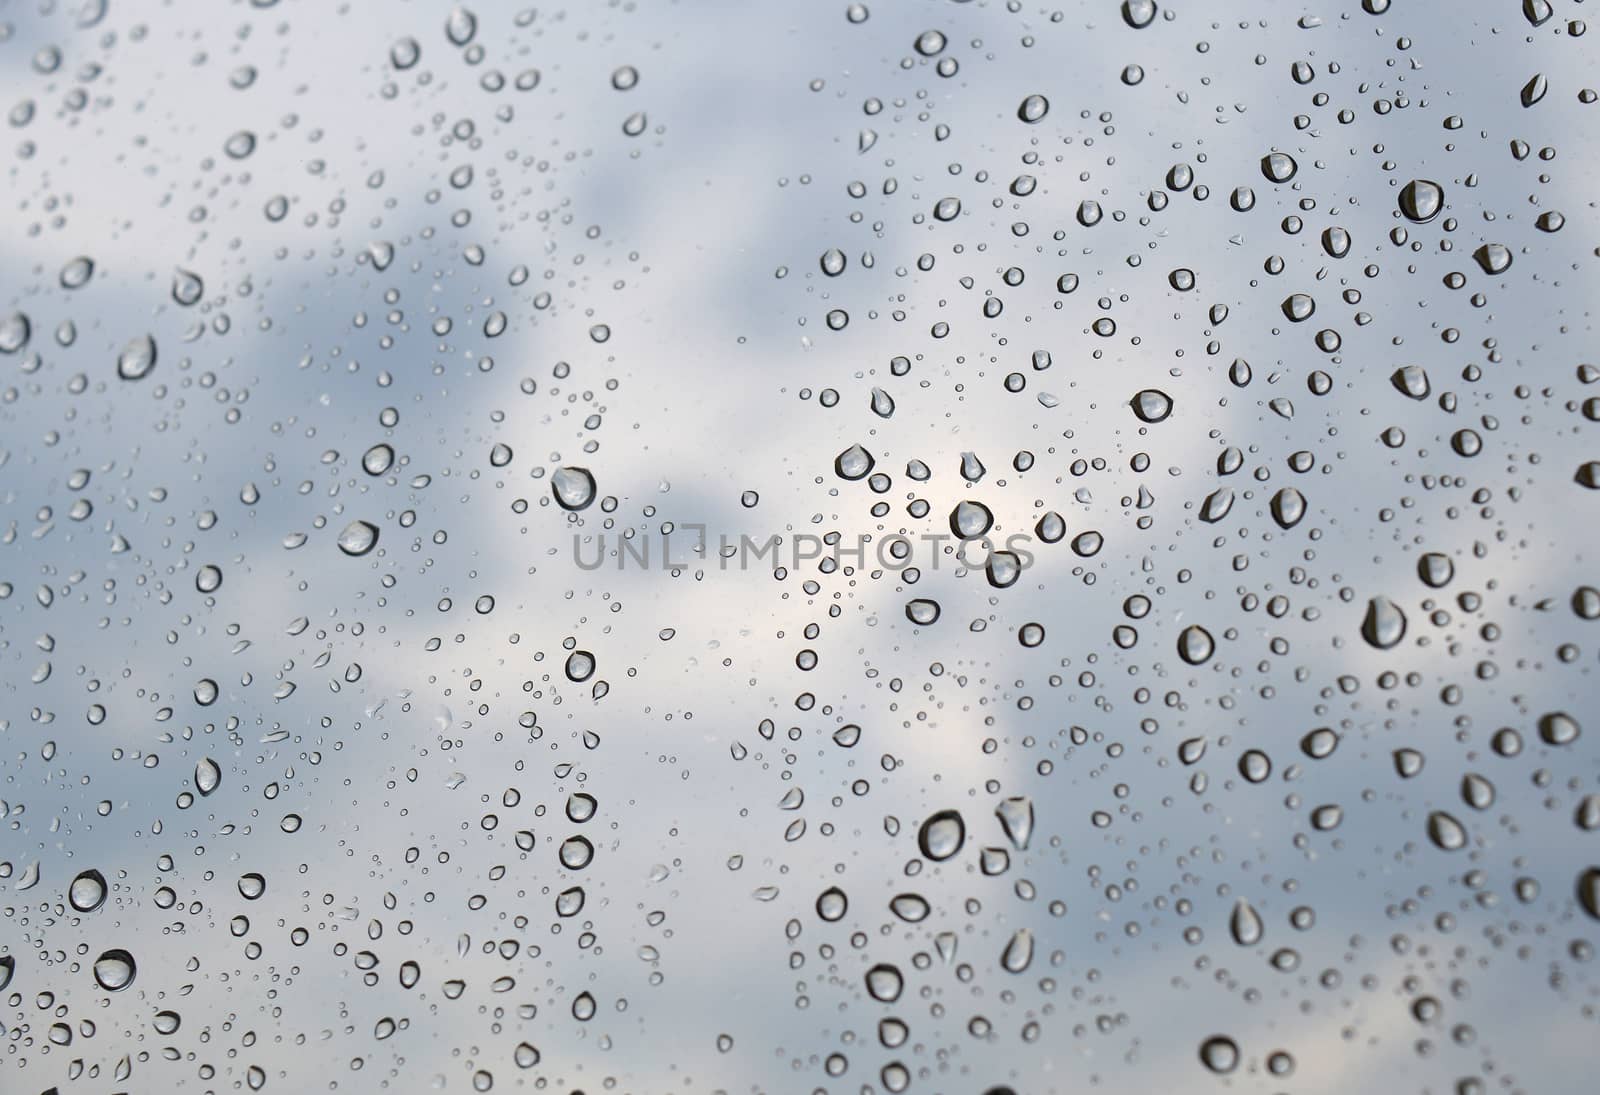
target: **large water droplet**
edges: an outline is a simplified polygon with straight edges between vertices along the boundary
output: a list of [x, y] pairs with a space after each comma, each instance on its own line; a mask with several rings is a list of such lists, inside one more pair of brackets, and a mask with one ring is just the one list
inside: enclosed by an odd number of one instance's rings
[[93, 975], [96, 982], [102, 989], [111, 992], [121, 991], [129, 986], [136, 977], [137, 968], [134, 959], [126, 950], [118, 949], [104, 951], [93, 964]]
[[871, 471], [875, 462], [872, 456], [859, 444], [853, 444], [837, 456], [834, 463], [835, 471], [839, 477], [848, 481], [855, 481], [865, 478]]
[[1018, 118], [1026, 123], [1033, 124], [1043, 120], [1049, 109], [1049, 103], [1045, 96], [1037, 94], [1031, 94], [1022, 100], [1017, 112]]
[[1276, 523], [1285, 530], [1292, 528], [1302, 520], [1307, 510], [1307, 505], [1303, 495], [1294, 487], [1284, 487], [1275, 493], [1270, 502], [1270, 509]]
[[380, 443], [372, 445], [364, 454], [361, 461], [363, 470], [369, 475], [376, 476], [384, 474], [393, 465], [395, 457], [394, 449], [386, 443]]
[[1138, 419], [1147, 423], [1158, 423], [1164, 420], [1172, 413], [1173, 401], [1169, 395], [1157, 389], [1145, 389], [1138, 392], [1129, 403]]
[[1297, 172], [1297, 163], [1289, 154], [1281, 152], [1273, 152], [1262, 158], [1261, 163], [1261, 169], [1263, 174], [1267, 179], [1276, 183], [1284, 183], [1290, 181]]
[[1432, 843], [1442, 850], [1455, 852], [1466, 846], [1468, 838], [1466, 831], [1456, 818], [1444, 811], [1433, 811], [1428, 816], [1426, 826], [1428, 836]]
[[470, 43], [475, 35], [477, 27], [477, 18], [474, 13], [459, 5], [452, 9], [448, 16], [445, 29], [448, 40], [455, 46], [465, 46]]
[[1147, 27], [1154, 19], [1157, 13], [1157, 6], [1154, 0], [1124, 0], [1121, 9], [1124, 20], [1130, 28], [1141, 29]]
[[1504, 273], [1512, 264], [1512, 252], [1503, 244], [1490, 242], [1483, 244], [1473, 252], [1473, 256], [1485, 274], [1496, 275]]
[[1425, 223], [1435, 218], [1443, 208], [1444, 190], [1438, 183], [1425, 179], [1414, 179], [1401, 188], [1398, 197], [1398, 205], [1402, 215], [1412, 222]]
[[1179, 655], [1186, 663], [1197, 666], [1206, 663], [1212, 656], [1215, 649], [1215, 642], [1210, 632], [1200, 625], [1190, 625], [1179, 634], [1177, 647]]
[[944, 861], [957, 854], [965, 840], [965, 825], [960, 813], [955, 810], [942, 810], [928, 817], [919, 829], [918, 844], [923, 856], [932, 861]]
[[816, 903], [816, 910], [820, 918], [829, 922], [834, 922], [843, 918], [848, 908], [848, 901], [845, 893], [836, 887], [832, 887], [822, 892], [819, 896]]
[[366, 521], [358, 519], [350, 522], [338, 536], [337, 545], [340, 551], [349, 556], [356, 557], [364, 555], [373, 550], [379, 540], [379, 531], [378, 527]]
[[597, 492], [595, 479], [586, 467], [565, 466], [557, 469], [552, 476], [552, 493], [558, 505], [567, 511], [579, 511], [592, 504]]
[[1031, 799], [1025, 796], [1015, 796], [1003, 800], [997, 807], [995, 812], [1009, 840], [1017, 850], [1025, 850], [1029, 842], [1034, 823], [1034, 811]]
[[1563, 746], [1571, 744], [1579, 738], [1581, 731], [1579, 723], [1570, 715], [1562, 711], [1548, 713], [1540, 717], [1538, 725], [1540, 739], [1551, 746]]
[[949, 518], [949, 524], [954, 534], [964, 540], [973, 539], [983, 536], [992, 527], [994, 519], [991, 511], [982, 503], [970, 500], [962, 500], [952, 511]]
[[204, 285], [202, 279], [195, 273], [179, 268], [174, 271], [171, 286], [171, 294], [174, 301], [181, 306], [189, 307], [199, 302], [204, 295]]
[[1218, 1035], [1206, 1039], [1199, 1047], [1199, 1056], [1205, 1067], [1215, 1073], [1222, 1074], [1231, 1073], [1239, 1064], [1239, 1051], [1237, 1045], [1230, 1037]]
[[[1589, 866], [1579, 873], [1576, 883], [1576, 897], [1583, 910], [1592, 918], [1600, 921], [1600, 866]], [[0, 975], [0, 988], [3, 988], [7, 977]]]
[[1374, 648], [1385, 650], [1398, 645], [1404, 637], [1407, 629], [1407, 620], [1402, 610], [1387, 597], [1380, 595], [1371, 598], [1361, 625], [1362, 636]]
[[1453, 563], [1448, 556], [1437, 552], [1426, 552], [1418, 560], [1418, 575], [1427, 586], [1440, 589], [1451, 581], [1454, 571]]
[[82, 287], [88, 283], [92, 277], [95, 268], [93, 260], [86, 256], [79, 256], [68, 261], [62, 268], [59, 275], [59, 281], [63, 288], [70, 290], [74, 290]]
[[931, 911], [931, 907], [926, 899], [915, 893], [902, 893], [891, 898], [889, 905], [891, 912], [906, 923], [918, 923], [926, 919]]
[[1260, 942], [1264, 934], [1264, 929], [1261, 919], [1252, 906], [1241, 897], [1236, 902], [1229, 921], [1229, 930], [1235, 942], [1242, 946], [1254, 946]]
[[1034, 950], [1034, 940], [1031, 932], [1024, 928], [1016, 931], [1006, 945], [1001, 956], [1001, 965], [1008, 972], [1015, 974], [1024, 973], [1032, 962]]
[[106, 899], [108, 890], [105, 878], [98, 870], [90, 869], [82, 872], [75, 877], [69, 886], [68, 899], [73, 909], [81, 913], [88, 913], [99, 909]]
[[1539, 73], [1530, 78], [1519, 92], [1519, 99], [1523, 108], [1529, 108], [1536, 104], [1544, 98], [1548, 89], [1548, 80], [1543, 74]]
[[31, 323], [28, 317], [20, 312], [12, 312], [0, 321], [0, 353], [15, 354], [27, 345], [31, 336]]
[[197, 789], [202, 796], [208, 796], [216, 791], [222, 782], [222, 773], [218, 764], [210, 758], [206, 757], [197, 762], [194, 773], [194, 781]]
[[155, 340], [150, 335], [141, 335], [128, 342], [118, 356], [116, 366], [119, 377], [125, 380], [134, 381], [142, 379], [149, 374], [156, 364], [157, 350]]
[[891, 1003], [898, 999], [903, 989], [904, 982], [903, 977], [898, 968], [888, 963], [879, 963], [868, 970], [865, 980], [868, 993], [874, 999], [880, 1002]]

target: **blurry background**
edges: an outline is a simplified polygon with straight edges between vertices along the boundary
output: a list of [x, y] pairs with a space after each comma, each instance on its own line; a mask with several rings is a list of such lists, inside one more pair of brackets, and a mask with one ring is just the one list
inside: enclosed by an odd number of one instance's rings
[[[1589, 1091], [1599, 859], [1590, 523], [1596, 276], [1594, 60], [1584, 4], [1068, 5], [979, 2], [475, 4], [72, 1], [0, 4], [7, 216], [0, 224], [0, 818], [0, 1090], [748, 1092]], [[960, 501], [982, 502], [1000, 540], [1059, 513], [1065, 533], [1010, 585], [918, 553], [916, 574], [849, 565], [579, 567], [597, 548], [703, 523], [714, 536], [946, 534]], [[943, 810], [960, 812], [964, 841], [947, 859], [926, 854], [918, 830]], [[1443, 188], [1436, 218], [1404, 217], [1398, 195], [1414, 179]], [[552, 477], [581, 467], [595, 486], [580, 510], [558, 506]], [[841, 478], [835, 459], [858, 444], [880, 481]], [[1171, 398], [1171, 416], [1146, 423], [1129, 404], [1146, 389]], [[1422, 399], [1390, 379], [1408, 365], [1427, 375]], [[938, 602], [936, 623], [908, 618], [913, 598]]]

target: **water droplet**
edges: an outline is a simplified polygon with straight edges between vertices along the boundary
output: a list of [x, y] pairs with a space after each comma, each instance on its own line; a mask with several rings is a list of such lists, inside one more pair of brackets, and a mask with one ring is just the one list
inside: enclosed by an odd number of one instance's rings
[[560, 507], [568, 511], [581, 511], [592, 503], [597, 493], [596, 480], [587, 468], [575, 466], [565, 466], [556, 469], [551, 478], [553, 496]]
[[148, 335], [136, 337], [127, 343], [117, 358], [117, 374], [124, 380], [134, 381], [142, 379], [148, 375], [155, 366], [157, 358], [157, 348], [154, 338]]
[[1387, 597], [1380, 595], [1370, 599], [1361, 626], [1361, 634], [1370, 645], [1381, 650], [1391, 649], [1403, 641], [1407, 628], [1407, 620], [1402, 610]]
[[1001, 955], [1001, 965], [1008, 973], [1019, 974], [1025, 972], [1032, 962], [1034, 950], [1033, 934], [1028, 929], [1018, 929], [1007, 943]]
[[875, 462], [872, 456], [859, 444], [853, 444], [837, 456], [834, 463], [835, 472], [839, 477], [848, 481], [857, 481], [866, 477], [871, 471]]
[[82, 287], [90, 281], [93, 275], [95, 266], [93, 260], [86, 256], [79, 256], [68, 261], [62, 268], [59, 275], [59, 281], [63, 288], [70, 290], [74, 290]]
[[1239, 1051], [1237, 1045], [1231, 1038], [1221, 1035], [1217, 1035], [1206, 1039], [1199, 1047], [1199, 1056], [1206, 1068], [1217, 1074], [1231, 1073], [1239, 1064]]
[[1425, 762], [1424, 755], [1413, 749], [1403, 748], [1394, 751], [1392, 758], [1398, 775], [1405, 779], [1411, 779], [1422, 772]]
[[1427, 398], [1431, 391], [1431, 387], [1428, 376], [1424, 369], [1418, 366], [1410, 365], [1396, 370], [1391, 376], [1391, 382], [1397, 390], [1413, 399], [1420, 400]]
[[369, 260], [375, 269], [381, 272], [387, 269], [395, 257], [395, 249], [392, 243], [385, 241], [376, 241], [368, 245], [367, 252]]
[[204, 295], [204, 285], [202, 279], [195, 273], [179, 268], [174, 271], [170, 291], [174, 302], [184, 307], [190, 307], [199, 302]]
[[404, 37], [394, 42], [390, 50], [390, 62], [398, 70], [406, 70], [411, 68], [420, 60], [421, 52], [421, 46], [414, 37]]
[[1037, 94], [1031, 94], [1024, 98], [1018, 108], [1017, 115], [1019, 119], [1026, 123], [1033, 124], [1042, 120], [1046, 115], [1049, 109], [1049, 103], [1045, 96]]
[[996, 815], [1013, 846], [1019, 850], [1025, 850], [1029, 842], [1034, 822], [1034, 812], [1031, 800], [1025, 796], [1014, 796], [1004, 800], [996, 807]]
[[568, 679], [576, 683], [581, 683], [589, 679], [595, 670], [596, 664], [594, 657], [589, 651], [577, 650], [568, 655], [565, 665], [565, 673]]
[[1441, 588], [1449, 583], [1453, 577], [1454, 567], [1449, 557], [1439, 552], [1428, 552], [1420, 556], [1418, 564], [1418, 574], [1422, 581], [1431, 588]]
[[1124, 20], [1128, 26], [1134, 29], [1142, 29], [1150, 25], [1157, 13], [1157, 6], [1154, 0], [1124, 0], [1121, 9]]
[[1310, 317], [1315, 311], [1315, 302], [1308, 294], [1300, 293], [1293, 293], [1283, 301], [1281, 307], [1285, 316], [1292, 322], [1300, 322]]
[[1466, 846], [1468, 838], [1466, 831], [1456, 818], [1444, 811], [1434, 811], [1429, 814], [1426, 827], [1429, 838], [1434, 845], [1445, 851], [1457, 851]]
[[1538, 725], [1540, 739], [1550, 746], [1563, 746], [1572, 744], [1580, 737], [1581, 731], [1579, 723], [1566, 712], [1557, 711], [1548, 713], [1540, 717]]
[[468, 45], [475, 35], [477, 27], [477, 18], [474, 13], [459, 5], [453, 8], [448, 16], [445, 29], [448, 40], [454, 45], [460, 47]]
[[1292, 528], [1302, 520], [1307, 510], [1307, 505], [1303, 495], [1294, 487], [1285, 487], [1274, 493], [1270, 503], [1270, 509], [1276, 523], [1285, 530]]
[[1171, 397], [1158, 389], [1145, 389], [1138, 392], [1129, 403], [1135, 414], [1142, 421], [1153, 424], [1163, 421], [1170, 416], [1174, 405]]
[[1541, 73], [1531, 77], [1519, 92], [1519, 99], [1523, 108], [1530, 108], [1544, 98], [1548, 89], [1548, 82], [1545, 76]]
[[130, 953], [121, 949], [113, 949], [103, 952], [93, 963], [93, 975], [96, 982], [104, 991], [117, 992], [127, 988], [135, 980], [137, 969], [136, 964]]
[[1288, 153], [1274, 152], [1263, 157], [1260, 164], [1263, 175], [1270, 181], [1277, 183], [1285, 183], [1293, 179], [1298, 169], [1296, 161]]
[[942, 810], [928, 817], [919, 829], [918, 844], [923, 856], [932, 861], [944, 861], [957, 854], [965, 840], [965, 825], [960, 813], [955, 810]]
[[848, 908], [848, 902], [846, 894], [836, 887], [831, 887], [820, 894], [816, 902], [816, 910], [822, 921], [835, 922], [843, 918]]
[[379, 538], [379, 531], [378, 527], [366, 521], [358, 519], [350, 522], [337, 537], [337, 545], [340, 551], [349, 556], [357, 557], [367, 554], [376, 546]]
[[954, 534], [965, 541], [983, 536], [993, 525], [994, 520], [992, 512], [983, 504], [972, 500], [962, 500], [952, 511], [949, 518], [949, 525]]
[[377, 443], [366, 450], [362, 457], [362, 468], [369, 476], [381, 476], [392, 467], [395, 457], [394, 449], [386, 443]]
[[31, 336], [31, 323], [27, 316], [20, 312], [12, 312], [0, 321], [0, 353], [15, 354], [27, 345]]
[[1215, 642], [1209, 631], [1199, 625], [1190, 625], [1181, 632], [1178, 638], [1178, 652], [1183, 661], [1194, 666], [1202, 665], [1212, 657], [1215, 649]]
[[[1579, 873], [1576, 882], [1576, 897], [1583, 910], [1592, 918], [1600, 921], [1600, 867], [1590, 866]], [[0, 988], [3, 988], [7, 977], [0, 977]]]
[[75, 877], [69, 886], [68, 899], [73, 909], [80, 913], [89, 913], [98, 910], [106, 899], [108, 891], [107, 883], [103, 875], [97, 870], [90, 869], [82, 872]]
[[1229, 921], [1229, 930], [1235, 942], [1242, 946], [1255, 946], [1262, 940], [1264, 933], [1263, 923], [1253, 907], [1241, 897], [1236, 902]]
[[1442, 210], [1444, 198], [1443, 188], [1437, 182], [1419, 178], [1406, 183], [1401, 189], [1398, 196], [1398, 206], [1403, 216], [1414, 223], [1425, 223], [1434, 219]]
[[593, 843], [581, 836], [574, 836], [566, 839], [559, 848], [559, 857], [563, 866], [570, 870], [578, 870], [587, 866], [592, 860], [594, 853]]
[[1483, 271], [1492, 276], [1504, 273], [1512, 264], [1512, 253], [1505, 245], [1498, 243], [1485, 243], [1473, 252], [1473, 256]]
[[891, 912], [900, 919], [908, 923], [917, 923], [926, 919], [932, 910], [929, 904], [921, 895], [913, 893], [902, 893], [891, 898], [889, 905]]
[[890, 964], [880, 963], [870, 968], [866, 975], [865, 982], [868, 993], [875, 1000], [885, 1003], [892, 1003], [898, 999], [903, 989], [904, 979], [898, 968]]
[[1200, 513], [1201, 520], [1211, 524], [1223, 520], [1231, 510], [1235, 500], [1235, 494], [1231, 487], [1222, 486], [1213, 491], [1203, 502]]

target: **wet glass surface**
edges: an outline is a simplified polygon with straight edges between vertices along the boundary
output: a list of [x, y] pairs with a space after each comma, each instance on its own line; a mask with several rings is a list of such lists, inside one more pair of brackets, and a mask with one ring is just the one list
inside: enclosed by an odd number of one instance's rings
[[289, 0], [17, 0], [0, 6], [0, 106], [6, 110], [0, 316], [0, 1092], [544, 1090], [557, 1093], [1588, 1092], [1600, 989], [1600, 754], [1595, 750], [1600, 587], [1591, 540], [1600, 505], [1596, 53], [1579, 0], [1196, 4], [586, 2], [564, 6]]

